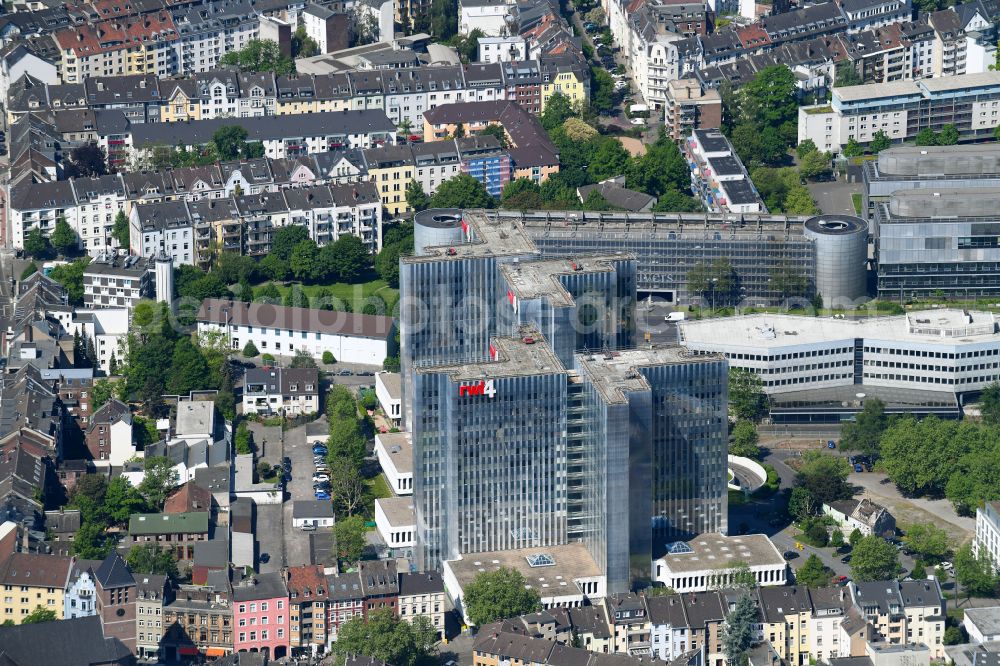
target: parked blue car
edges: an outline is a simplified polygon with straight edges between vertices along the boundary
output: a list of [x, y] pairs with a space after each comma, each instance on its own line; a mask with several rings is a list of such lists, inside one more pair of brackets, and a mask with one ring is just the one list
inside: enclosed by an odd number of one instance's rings
[[331, 495], [327, 493], [323, 492], [318, 492], [316, 493], [315, 494], [315, 499], [318, 500], [329, 500], [331, 499]]
[[326, 455], [327, 451], [326, 447], [320, 446], [314, 446], [312, 450], [315, 455]]

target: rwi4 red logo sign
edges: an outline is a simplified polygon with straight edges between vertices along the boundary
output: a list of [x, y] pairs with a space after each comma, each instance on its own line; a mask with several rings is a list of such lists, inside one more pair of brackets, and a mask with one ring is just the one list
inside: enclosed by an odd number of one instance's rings
[[494, 380], [488, 380], [470, 384], [464, 384], [459, 387], [459, 396], [486, 396], [493, 398], [496, 394], [496, 390], [494, 386]]

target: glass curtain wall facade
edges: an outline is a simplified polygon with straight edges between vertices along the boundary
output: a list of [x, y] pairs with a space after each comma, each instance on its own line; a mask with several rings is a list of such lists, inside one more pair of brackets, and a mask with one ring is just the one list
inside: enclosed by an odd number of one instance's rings
[[416, 372], [414, 399], [414, 494], [418, 541], [417, 558], [420, 569], [434, 569], [443, 561], [468, 553], [557, 545], [567, 543], [566, 435], [567, 377], [559, 362], [552, 355], [550, 369], [504, 377], [490, 369], [490, 389], [482, 394], [460, 390], [467, 386], [478, 386], [480, 374], [463, 375], [455, 366]]

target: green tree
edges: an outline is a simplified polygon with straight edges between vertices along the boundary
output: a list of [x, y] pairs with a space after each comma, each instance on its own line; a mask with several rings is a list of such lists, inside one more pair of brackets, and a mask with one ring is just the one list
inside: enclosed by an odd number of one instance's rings
[[971, 542], [967, 542], [956, 551], [954, 561], [956, 582], [961, 586], [966, 598], [994, 596], [998, 585], [998, 581], [993, 564], [984, 549], [977, 557], [973, 552]]
[[549, 97], [540, 118], [541, 123], [545, 129], [550, 131], [562, 125], [567, 119], [576, 115], [569, 98], [558, 91]]
[[49, 622], [54, 621], [58, 618], [55, 610], [46, 608], [39, 604], [31, 613], [23, 617], [21, 621], [21, 625]]
[[857, 451], [874, 459], [879, 455], [879, 445], [883, 434], [888, 426], [888, 418], [885, 413], [885, 406], [883, 402], [875, 397], [866, 401], [862, 410], [857, 415], [854, 421], [845, 423], [841, 430], [840, 449], [848, 451]]
[[875, 133], [869, 145], [869, 149], [872, 153], [877, 154], [884, 150], [888, 149], [891, 145], [891, 141], [887, 134], [884, 131], [880, 130]]
[[940, 134], [938, 136], [938, 145], [946, 146], [957, 144], [960, 138], [960, 132], [954, 124], [947, 124], [942, 127]]
[[259, 355], [259, 351], [254, 344], [252, 340], [248, 340], [244, 346], [242, 350], [242, 355], [248, 358], [254, 358]]
[[38, 226], [34, 226], [25, 236], [23, 246], [25, 253], [30, 256], [37, 259], [44, 259], [49, 253], [50, 247], [49, 240]]
[[833, 572], [824, 565], [819, 557], [815, 554], [811, 554], [805, 561], [802, 567], [795, 572], [795, 579], [797, 584], [809, 587], [824, 587], [829, 585], [832, 578]]
[[361, 469], [353, 461], [346, 457], [328, 458], [328, 465], [330, 472], [331, 498], [337, 508], [338, 515], [356, 515], [364, 509], [367, 496], [367, 487]]
[[149, 457], [144, 460], [144, 477], [138, 487], [139, 493], [145, 498], [146, 502], [153, 511], [160, 511], [168, 494], [176, 485], [178, 481], [177, 473], [173, 468], [173, 462], [167, 457]]
[[744, 594], [738, 600], [732, 611], [726, 616], [722, 631], [722, 647], [728, 663], [734, 666], [745, 666], [748, 662], [748, 654], [755, 641], [755, 635], [754, 626], [757, 622], [757, 608], [749, 594]]
[[422, 211], [430, 206], [431, 200], [425, 192], [421, 184], [416, 179], [412, 179], [407, 186], [405, 194], [407, 203], [410, 208], [416, 212]]
[[816, 513], [817, 507], [815, 500], [809, 490], [803, 487], [799, 486], [792, 489], [789, 496], [788, 511], [790, 515], [798, 521], [803, 521]]
[[84, 293], [83, 282], [83, 275], [85, 268], [89, 265], [91, 258], [87, 256], [68, 263], [55, 266], [49, 274], [51, 278], [66, 288], [68, 294], [69, 302], [74, 305], [82, 305]]
[[365, 521], [362, 516], [355, 515], [338, 520], [333, 528], [339, 557], [346, 562], [354, 563], [360, 560], [366, 546], [366, 534]]
[[105, 377], [96, 380], [93, 385], [91, 393], [91, 408], [94, 413], [109, 400], [115, 396], [115, 384]]
[[252, 434], [249, 429], [248, 425], [246, 421], [242, 421], [236, 430], [235, 439], [235, 445], [237, 454], [244, 455], [249, 454], [253, 452]]
[[[260, 262], [260, 268], [264, 276], [273, 280], [282, 281], [288, 278], [290, 271], [288, 264], [291, 250], [289, 250], [289, 256], [283, 258], [274, 253], [273, 241], [271, 253], [262, 258]], [[282, 227], [279, 232], [283, 229], [298, 228], [295, 226], [289, 227]], [[280, 300], [280, 293], [278, 297]]]
[[480, 181], [467, 174], [460, 174], [443, 182], [431, 198], [431, 206], [435, 208], [493, 208], [494, 200]]
[[642, 156], [630, 161], [626, 169], [626, 187], [658, 197], [661, 197], [668, 192], [687, 192], [690, 186], [690, 176], [687, 163], [677, 146], [667, 135], [663, 134], [654, 144], [650, 145]]
[[309, 240], [309, 232], [303, 225], [288, 225], [279, 228], [274, 233], [272, 237], [270, 256], [274, 256], [286, 262], [290, 259], [295, 248], [298, 244], [305, 240]]
[[845, 543], [843, 532], [839, 529], [835, 529], [830, 535], [830, 545], [833, 547], [838, 549], [843, 547]]
[[759, 438], [755, 424], [751, 421], [747, 420], [741, 420], [736, 423], [731, 432], [731, 439], [729, 450], [730, 455], [740, 456], [759, 460], [761, 453], [758, 446]]
[[312, 281], [317, 278], [319, 257], [319, 249], [314, 241], [307, 239], [299, 242], [294, 248], [289, 261], [289, 266], [294, 277], [299, 280], [306, 281]]
[[931, 146], [938, 145], [938, 135], [929, 127], [919, 131], [915, 138], [915, 142], [917, 146]]
[[38, 271], [38, 266], [34, 261], [30, 261], [21, 273], [20, 280], [23, 281], [33, 274]]
[[516, 570], [506, 567], [501, 567], [493, 571], [479, 572], [467, 587], [464, 602], [467, 614], [472, 624], [479, 626], [533, 612], [541, 609], [539, 593], [532, 588], [526, 587], [526, 581], [522, 574]]
[[802, 455], [800, 467], [796, 477], [797, 486], [804, 488], [810, 492], [817, 506], [837, 500], [850, 498], [853, 494], [853, 490], [847, 481], [850, 471], [850, 467], [845, 459], [818, 451], [807, 451]]
[[220, 65], [224, 67], [234, 67], [244, 72], [273, 72], [277, 75], [289, 75], [295, 73], [295, 65], [291, 58], [282, 54], [279, 45], [271, 40], [252, 39], [242, 50], [226, 52], [220, 60]]
[[300, 347], [295, 353], [289, 366], [292, 368], [317, 368], [317, 365], [312, 355]]
[[814, 215], [820, 212], [808, 189], [800, 185], [789, 189], [782, 208], [784, 213], [791, 215]]
[[807, 138], [796, 145], [796, 154], [801, 159], [807, 155], [814, 152], [818, 152], [818, 148], [812, 139]]
[[862, 582], [885, 580], [895, 578], [899, 570], [898, 554], [896, 548], [879, 536], [875, 535], [869, 535], [860, 539], [853, 549], [850, 565], [853, 579]]
[[123, 211], [119, 211], [115, 217], [112, 232], [112, 237], [116, 242], [119, 248], [127, 250], [130, 248], [130, 231], [128, 218]]
[[143, 513], [147, 508], [145, 500], [135, 487], [124, 477], [119, 476], [111, 480], [108, 486], [104, 506], [104, 514], [108, 516], [112, 523], [121, 525], [126, 523], [133, 513]]
[[767, 402], [759, 376], [748, 370], [737, 368], [731, 368], [729, 372], [729, 401], [730, 409], [739, 420], [755, 422], [766, 412]]
[[221, 127], [213, 133], [212, 140], [216, 153], [220, 160], [235, 160], [246, 152], [246, 140], [248, 136], [248, 132], [243, 127], [236, 125], [226, 125]]
[[332, 352], [325, 350], [322, 355], [322, 363], [327, 365], [332, 364], [336, 362], [336, 360]]
[[982, 391], [979, 404], [982, 421], [989, 425], [995, 426], [1000, 425], [1000, 383], [994, 382]]
[[177, 562], [171, 550], [165, 548], [161, 548], [156, 544], [148, 544], [136, 545], [131, 548], [126, 556], [126, 560], [132, 573], [163, 575], [173, 580], [178, 578]]
[[508, 138], [505, 130], [501, 125], [490, 123], [478, 133], [481, 136], [491, 136], [497, 139], [502, 149], [506, 150], [509, 146]]
[[593, 211], [597, 212], [614, 210], [615, 209], [605, 198], [597, 188], [589, 192], [583, 203], [583, 210], [588, 211]]
[[[328, 250], [329, 255], [321, 255], [321, 262], [331, 264], [338, 278], [341, 282], [354, 283], [368, 271], [371, 265], [371, 257], [363, 241], [353, 234], [346, 234], [340, 236], [334, 243], [324, 246], [323, 250]], [[326, 260], [325, 256], [332, 256], [332, 262]]]
[[927, 575], [924, 563], [922, 561], [916, 560], [910, 575], [914, 580], [922, 580], [927, 578]]
[[596, 141], [596, 149], [593, 154], [588, 169], [589, 176], [596, 182], [610, 178], [620, 176], [624, 174], [628, 166], [630, 158], [629, 154], [618, 139], [610, 137], [601, 137], [591, 141]]
[[347, 458], [355, 467], [359, 468], [363, 465], [366, 447], [366, 439], [361, 430], [360, 423], [356, 417], [348, 419], [339, 419], [330, 423], [330, 436], [328, 440], [328, 458], [332, 460], [336, 458]]
[[170, 394], [177, 395], [186, 395], [193, 390], [203, 389], [211, 385], [209, 368], [204, 357], [197, 347], [193, 344], [190, 338], [185, 336], [179, 339], [174, 346], [171, 365], [167, 382], [167, 387]]
[[950, 550], [948, 535], [946, 531], [930, 523], [914, 523], [904, 527], [904, 535], [901, 539], [910, 551], [920, 556], [920, 559], [935, 564], [944, 560]]
[[864, 148], [851, 136], [848, 141], [848, 142], [842, 150], [842, 154], [846, 157], [860, 157], [864, 152]]
[[54, 249], [61, 255], [66, 256], [76, 251], [79, 245], [78, 237], [64, 217], [59, 216], [50, 237], [50, 241]]
[[849, 534], [848, 541], [852, 548], [856, 546], [864, 536], [862, 532], [856, 528]]
[[605, 114], [609, 113], [613, 110], [615, 101], [614, 96], [614, 81], [606, 69], [590, 64], [591, 108], [595, 113], [601, 114]]
[[808, 179], [815, 179], [829, 176], [832, 172], [831, 157], [828, 153], [816, 151], [813, 151], [800, 158], [799, 165], [799, 170], [802, 177]]
[[653, 208], [653, 212], [701, 212], [703, 208], [699, 201], [690, 195], [682, 193], [676, 189], [670, 188], [658, 197], [658, 201]]
[[319, 47], [315, 40], [308, 36], [303, 25], [296, 29], [292, 36], [291, 46], [292, 58], [306, 58], [314, 56], [319, 53]]
[[948, 626], [945, 630], [943, 638], [943, 645], [955, 645], [966, 642], [961, 626]]
[[835, 87], [845, 87], [859, 85], [864, 83], [863, 79], [858, 73], [853, 63], [849, 59], [837, 64], [835, 72]]
[[347, 655], [364, 655], [394, 666], [414, 666], [428, 657], [436, 640], [436, 632], [425, 616], [414, 617], [412, 624], [399, 617], [389, 608], [373, 610], [367, 617], [358, 616], [349, 620], [340, 627], [332, 649], [337, 658], [335, 664], [343, 664]]

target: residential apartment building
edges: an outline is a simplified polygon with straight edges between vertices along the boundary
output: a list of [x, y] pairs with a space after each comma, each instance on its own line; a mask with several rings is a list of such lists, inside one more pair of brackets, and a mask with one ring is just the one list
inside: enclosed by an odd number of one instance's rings
[[327, 593], [327, 619], [328, 645], [335, 641], [340, 626], [355, 617], [363, 617], [365, 613], [365, 603], [360, 576], [357, 571], [347, 573], [334, 573], [326, 575]]
[[358, 563], [358, 569], [364, 601], [364, 612], [366, 616], [372, 611], [386, 608], [391, 609], [394, 613], [398, 613], [399, 582], [395, 560], [368, 560]]
[[921, 644], [927, 646], [932, 659], [941, 659], [944, 654], [943, 636], [945, 625], [945, 604], [938, 581], [931, 579], [918, 581], [903, 581], [853, 582], [848, 585], [852, 602], [872, 627], [874, 643], [887, 643], [891, 645]]
[[246, 304], [215, 299], [205, 299], [196, 318], [199, 332], [218, 331], [227, 336], [233, 350], [240, 350], [251, 340], [260, 352], [290, 357], [300, 350], [304, 350], [319, 361], [327, 350], [340, 362], [379, 365], [388, 357], [395, 354], [395, 328], [392, 318], [388, 317], [272, 305], [259, 303]]
[[913, 140], [922, 129], [940, 131], [946, 124], [954, 125], [965, 139], [991, 135], [1000, 120], [1000, 72], [988, 72], [951, 76], [940, 78], [834, 88], [830, 104], [799, 107], [799, 142], [812, 138], [820, 150], [838, 152], [851, 139], [863, 144], [869, 143], [878, 132], [883, 132], [893, 141]]
[[400, 617], [411, 623], [415, 617], [421, 616], [426, 617], [442, 638], [445, 634], [444, 614], [445, 608], [445, 597], [444, 584], [440, 575], [435, 572], [414, 572], [412, 573], [400, 573], [398, 580], [399, 591], [398, 600], [398, 611]]
[[253, 368], [244, 374], [243, 413], [301, 415], [314, 414], [320, 411], [319, 398], [319, 381], [317, 368]]
[[718, 91], [704, 88], [696, 79], [677, 79], [669, 82], [666, 88], [664, 105], [665, 125], [668, 135], [677, 143], [684, 141], [691, 135], [694, 130], [720, 128], [722, 119], [722, 102]]
[[232, 586], [235, 651], [253, 651], [264, 652], [274, 658], [288, 657], [290, 647], [289, 594], [283, 574], [276, 572], [254, 574]]
[[130, 517], [128, 537], [131, 545], [140, 545], [148, 543], [154, 543], [161, 547], [170, 549], [179, 563], [190, 563], [194, 558], [194, 543], [207, 541], [209, 529], [207, 512], [191, 512], [189, 513], [163, 514], [134, 514]]
[[728, 139], [718, 129], [695, 129], [687, 138], [683, 146], [685, 154], [693, 167], [691, 171], [691, 189], [698, 196], [709, 211], [737, 214], [752, 213], [766, 213], [767, 210], [745, 168]]
[[100, 566], [101, 562], [97, 560], [74, 559], [67, 580], [64, 598], [64, 619], [68, 619], [91, 616], [96, 614], [96, 585], [94, 571]]
[[137, 452], [133, 436], [133, 420], [129, 406], [115, 398], [111, 398], [92, 415], [85, 432], [84, 439], [89, 454], [95, 465], [102, 468], [123, 466], [126, 461], [134, 457]]
[[172, 592], [165, 576], [154, 574], [134, 574], [136, 585], [136, 655], [141, 658], [163, 658], [160, 644], [164, 633], [163, 614], [164, 603], [169, 603], [169, 596]]
[[289, 567], [285, 573], [289, 597], [290, 646], [293, 649], [310, 649], [314, 654], [327, 644], [327, 582], [322, 565], [304, 565], [296, 567]]
[[29, 615], [39, 607], [53, 611], [57, 619], [63, 619], [65, 615], [64, 597], [72, 564], [72, 558], [60, 556], [13, 552], [0, 565], [0, 591], [3, 603], [0, 607], [0, 623], [10, 621], [19, 625], [25, 616]]
[[229, 571], [209, 572], [207, 585], [179, 585], [169, 601], [163, 605], [163, 634], [160, 642], [164, 658], [169, 661], [202, 655], [206, 657], [221, 657], [234, 652], [234, 613], [232, 599], [232, 590], [228, 577]]
[[84, 306], [90, 308], [126, 308], [130, 311], [140, 299], [153, 297], [154, 291], [154, 260], [140, 256], [120, 256], [116, 254], [100, 254], [85, 267], [83, 276]]

